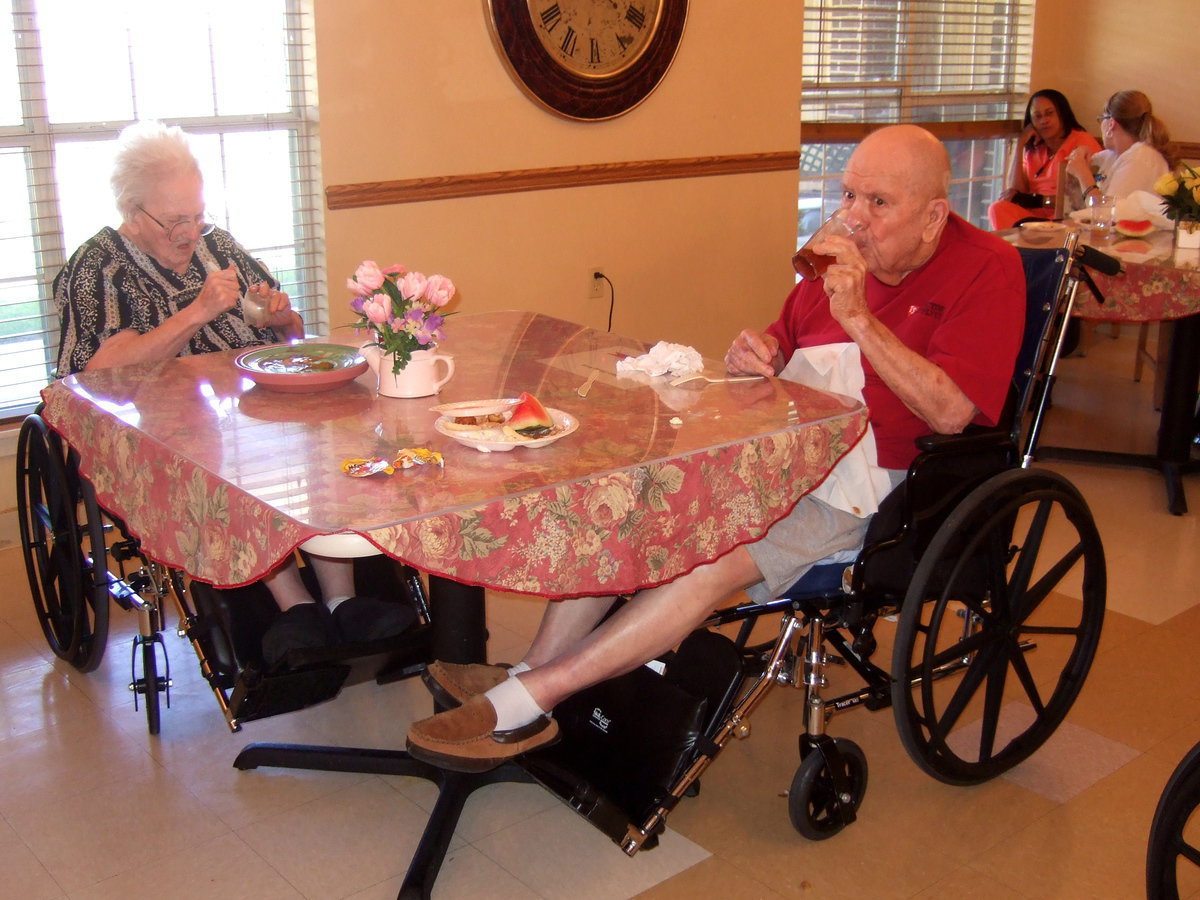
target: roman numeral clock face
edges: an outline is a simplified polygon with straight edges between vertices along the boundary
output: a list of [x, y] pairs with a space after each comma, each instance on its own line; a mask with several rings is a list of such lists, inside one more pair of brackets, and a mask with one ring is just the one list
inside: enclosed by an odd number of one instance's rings
[[526, 93], [555, 113], [577, 120], [597, 120], [615, 117], [637, 106], [656, 88], [670, 66], [681, 39], [687, 11], [687, 0], [488, 0], [490, 23], [494, 39], [509, 70]]

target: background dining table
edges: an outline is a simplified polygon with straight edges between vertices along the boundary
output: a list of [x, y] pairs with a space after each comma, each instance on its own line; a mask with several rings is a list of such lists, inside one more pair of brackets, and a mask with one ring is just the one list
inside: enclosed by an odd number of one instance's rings
[[[1042, 458], [1154, 469], [1162, 474], [1167, 496], [1167, 509], [1177, 516], [1188, 512], [1182, 476], [1198, 469], [1190, 454], [1195, 436], [1197, 388], [1200, 383], [1200, 251], [1174, 248], [1172, 233], [1160, 230], [1134, 242], [1119, 235], [1098, 237], [1089, 229], [1082, 230], [1082, 241], [1122, 260], [1122, 273], [1110, 276], [1089, 270], [1098, 295], [1088, 287], [1077, 292], [1074, 314], [1081, 319], [1118, 322], [1171, 322], [1170, 335], [1164, 358], [1158, 364], [1163, 367], [1163, 394], [1155, 453], [1128, 453], [1104, 449], [1040, 445], [1036, 456]], [[1005, 233], [1018, 246], [1047, 246], [1025, 242], [1017, 229]]]
[[[148, 556], [212, 584], [230, 586], [258, 580], [301, 546], [330, 555], [387, 554], [429, 574], [435, 656], [456, 663], [486, 659], [484, 588], [562, 598], [588, 594], [619, 595], [664, 582], [757, 537], [821, 481], [866, 431], [866, 410], [859, 401], [776, 379], [673, 385], [667, 376], [615, 375], [617, 359], [644, 354], [649, 345], [541, 314], [512, 311], [453, 316], [441, 351], [455, 356], [456, 373], [436, 398], [396, 399], [377, 396], [370, 371], [327, 392], [289, 393], [254, 384], [230, 351], [82, 373], [55, 382], [43, 392], [45, 420], [80, 454], [80, 471], [93, 482], [101, 506], [122, 519]], [[429, 892], [468, 794], [482, 784], [522, 776], [508, 769], [475, 777], [435, 770], [392, 748], [340, 748], [251, 744], [234, 761], [239, 768], [273, 766], [418, 775], [436, 781], [442, 789], [401, 894]], [[512, 397], [531, 393], [554, 413], [576, 418], [579, 428], [542, 448], [483, 453], [438, 431], [433, 405], [458, 401]], [[443, 462], [357, 478], [344, 474], [341, 463], [350, 458], [393, 458], [400, 449], [420, 447], [442, 453]], [[357, 347], [366, 335], [346, 328], [325, 340]], [[706, 373], [720, 377], [722, 366], [708, 363]]]

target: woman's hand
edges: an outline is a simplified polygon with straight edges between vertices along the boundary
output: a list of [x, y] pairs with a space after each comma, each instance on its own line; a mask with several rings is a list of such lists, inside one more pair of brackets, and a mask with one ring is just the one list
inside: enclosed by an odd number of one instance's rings
[[303, 320], [291, 305], [288, 294], [277, 289], [266, 283], [259, 282], [250, 286], [247, 293], [252, 294], [259, 299], [264, 311], [264, 320], [263, 327], [271, 327], [279, 338], [286, 340], [304, 338]]
[[725, 362], [728, 372], [733, 375], [752, 375], [774, 376], [784, 367], [778, 340], [772, 335], [746, 329], [735, 338], [725, 356]]
[[192, 305], [204, 314], [202, 325], [237, 305], [240, 298], [240, 292], [236, 269], [231, 265], [224, 269], [210, 273], [205, 279], [203, 286]]
[[1092, 153], [1084, 147], [1077, 147], [1070, 155], [1067, 160], [1067, 172], [1077, 179], [1083, 189], [1095, 184], [1094, 176], [1091, 164]]
[[293, 323], [293, 312], [288, 294], [279, 290], [264, 282], [260, 282], [251, 285], [247, 292], [257, 298], [263, 307], [265, 319], [265, 327], [276, 327], [289, 325]]

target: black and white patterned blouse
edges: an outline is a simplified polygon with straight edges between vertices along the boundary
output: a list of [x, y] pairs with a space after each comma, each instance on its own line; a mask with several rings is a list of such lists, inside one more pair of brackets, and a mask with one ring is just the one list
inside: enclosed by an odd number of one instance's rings
[[[106, 226], [77, 249], [54, 280], [54, 302], [60, 318], [60, 343], [57, 372], [60, 377], [83, 370], [105, 339], [127, 329], [146, 334], [193, 301], [198, 295], [208, 274], [234, 264], [242, 293], [253, 283], [266, 282], [277, 288], [279, 283], [225, 231], [219, 228], [199, 240], [186, 272], [181, 274], [164, 267], [113, 228]], [[207, 322], [191, 339], [179, 356], [268, 344], [279, 341], [272, 329], [253, 327], [244, 321], [239, 305]]]

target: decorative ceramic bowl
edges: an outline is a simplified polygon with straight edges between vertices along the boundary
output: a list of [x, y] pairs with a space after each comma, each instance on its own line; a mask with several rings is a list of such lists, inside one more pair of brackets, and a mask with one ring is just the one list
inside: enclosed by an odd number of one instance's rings
[[337, 344], [297, 343], [258, 348], [239, 355], [235, 360], [235, 366], [260, 386], [273, 391], [300, 393], [332, 390], [351, 381], [367, 370], [368, 364], [355, 348]]

